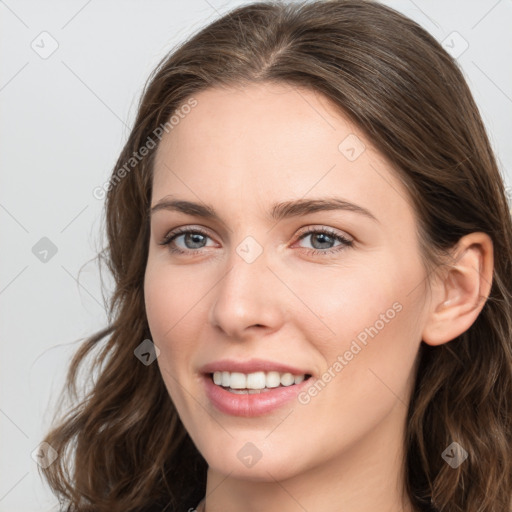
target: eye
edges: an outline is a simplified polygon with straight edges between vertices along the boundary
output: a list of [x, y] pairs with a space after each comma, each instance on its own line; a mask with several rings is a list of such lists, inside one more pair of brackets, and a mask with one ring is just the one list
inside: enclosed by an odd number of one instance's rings
[[[169, 246], [169, 252], [177, 254], [196, 254], [201, 252], [205, 245], [208, 238], [212, 239], [206, 232], [199, 228], [190, 229], [184, 228], [179, 228], [167, 234], [163, 240], [159, 244]], [[303, 240], [308, 237], [311, 237], [312, 243], [318, 247], [306, 251], [310, 254], [315, 255], [319, 254], [324, 255], [339, 252], [353, 245], [353, 240], [349, 239], [337, 232], [328, 228], [311, 228], [304, 232], [300, 235], [299, 241]], [[183, 236], [184, 249], [177, 247], [175, 242]], [[340, 245], [333, 247], [325, 247], [325, 243], [329, 246], [337, 241]]]
[[[168, 245], [171, 253], [185, 254], [184, 253], [194, 254], [200, 251], [205, 246], [204, 244], [207, 238], [210, 238], [206, 232], [198, 228], [190, 229], [178, 228], [165, 236], [164, 240], [159, 245]], [[176, 240], [181, 237], [185, 237], [183, 239], [186, 249], [184, 250], [176, 247]], [[187, 247], [188, 242], [193, 247]]]
[[[353, 245], [353, 240], [351, 240], [337, 232], [328, 228], [310, 228], [299, 237], [299, 241], [311, 236], [312, 244], [318, 247], [310, 250], [306, 251], [312, 255], [320, 254], [325, 255], [339, 252]], [[340, 242], [340, 244], [334, 248], [324, 246], [327, 245], [329, 246], [336, 241]]]

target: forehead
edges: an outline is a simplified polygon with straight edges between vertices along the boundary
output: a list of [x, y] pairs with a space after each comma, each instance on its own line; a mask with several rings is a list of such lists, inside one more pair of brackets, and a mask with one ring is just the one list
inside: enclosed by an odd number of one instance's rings
[[[404, 201], [407, 197], [406, 191], [384, 157], [374, 147], [362, 131], [336, 108], [328, 98], [317, 92], [284, 84], [265, 83], [233, 88], [210, 88], [193, 96], [197, 103], [161, 140], [155, 160], [153, 188], [153, 203], [167, 194], [174, 194], [194, 200], [201, 200], [210, 204], [232, 202], [243, 204], [253, 201], [259, 203], [312, 196], [339, 195], [348, 200], [357, 200], [378, 209], [388, 207], [391, 214], [398, 203], [401, 208], [408, 208]], [[396, 211], [400, 216], [405, 212]]]
[[[202, 91], [193, 97], [197, 103], [163, 138], [158, 150], [159, 155], [167, 152], [171, 159], [185, 157], [189, 161], [194, 158], [195, 150], [203, 156], [207, 153], [216, 155], [216, 159], [228, 163], [238, 157], [245, 158], [258, 155], [259, 161], [267, 155], [269, 162], [277, 156], [293, 161], [295, 155], [299, 156], [322, 141], [325, 147], [329, 143], [336, 153], [338, 144], [333, 145], [342, 134], [359, 131], [336, 112], [327, 98], [317, 92], [284, 84], [263, 83], [230, 88], [212, 88]], [[274, 157], [268, 155], [269, 150]], [[267, 151], [262, 154], [262, 149]]]

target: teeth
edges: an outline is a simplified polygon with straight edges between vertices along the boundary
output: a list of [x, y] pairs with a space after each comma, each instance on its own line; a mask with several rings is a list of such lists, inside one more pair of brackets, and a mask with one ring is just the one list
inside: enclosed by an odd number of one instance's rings
[[281, 382], [281, 380], [280, 373], [276, 371], [271, 371], [266, 374], [266, 387], [270, 388], [274, 388], [280, 386]]
[[262, 389], [266, 387], [266, 379], [265, 372], [258, 372], [252, 373], [247, 375], [245, 388], [255, 390]]
[[230, 374], [229, 385], [232, 389], [246, 389], [247, 380], [247, 376], [242, 373], [234, 372]]
[[294, 384], [299, 384], [301, 382], [305, 379], [305, 376], [303, 375], [299, 375], [301, 376], [295, 376], [294, 379]]
[[217, 371], [213, 373], [213, 380], [215, 384], [224, 387], [228, 387], [234, 390], [263, 390], [271, 388], [275, 388], [281, 386], [288, 386], [302, 382], [305, 378], [305, 374], [299, 375], [294, 375], [290, 373], [280, 373], [276, 371], [265, 372], [261, 371], [248, 374], [237, 372]]

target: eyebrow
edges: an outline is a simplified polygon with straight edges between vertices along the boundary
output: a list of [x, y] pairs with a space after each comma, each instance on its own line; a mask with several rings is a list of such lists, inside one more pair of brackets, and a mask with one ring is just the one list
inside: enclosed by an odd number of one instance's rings
[[[302, 199], [277, 203], [272, 205], [269, 216], [270, 220], [279, 221], [283, 219], [301, 216], [321, 211], [343, 210], [357, 213], [369, 218], [374, 221], [379, 222], [375, 216], [365, 208], [340, 198], [319, 198], [317, 199]], [[173, 199], [167, 195], [150, 209], [150, 217], [159, 210], [176, 211], [189, 215], [208, 219], [221, 221], [220, 217], [211, 205], [192, 202], [184, 200]]]

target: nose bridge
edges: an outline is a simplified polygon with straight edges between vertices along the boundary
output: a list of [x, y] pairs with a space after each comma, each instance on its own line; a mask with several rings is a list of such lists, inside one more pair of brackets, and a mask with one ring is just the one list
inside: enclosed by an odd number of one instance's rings
[[271, 270], [268, 254], [258, 242], [252, 237], [248, 236], [234, 248], [229, 260], [226, 273], [215, 288], [215, 300], [210, 310], [210, 323], [221, 328], [225, 333], [234, 338], [242, 338], [248, 327], [259, 326], [266, 327], [272, 330], [277, 329], [283, 320], [282, 299], [279, 289], [278, 281]]

